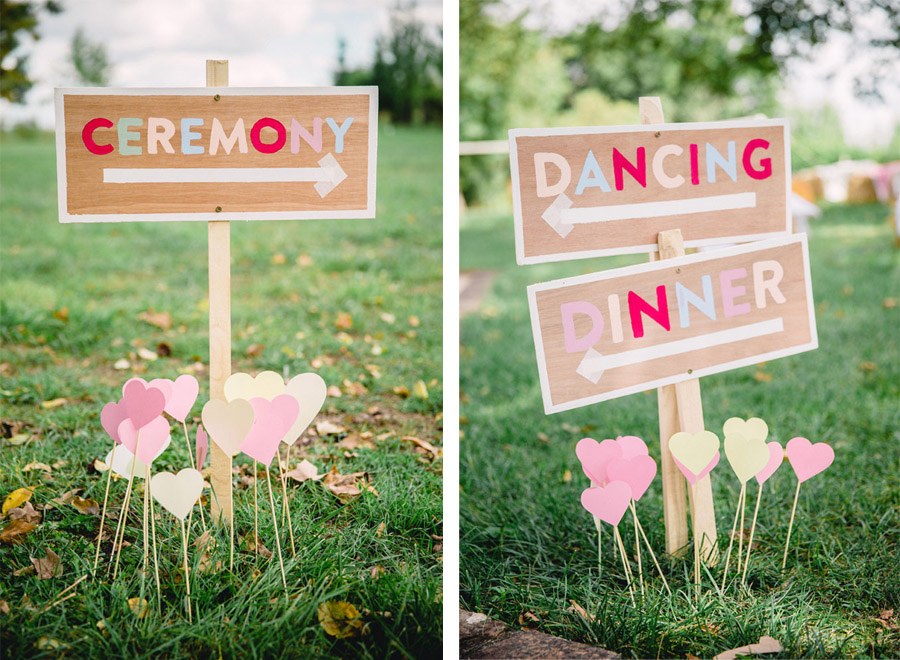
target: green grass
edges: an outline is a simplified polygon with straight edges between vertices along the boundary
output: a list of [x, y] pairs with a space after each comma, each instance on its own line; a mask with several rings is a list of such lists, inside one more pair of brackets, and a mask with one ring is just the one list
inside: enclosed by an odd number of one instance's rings
[[[290, 374], [314, 370], [345, 393], [328, 399], [320, 417], [345, 426], [351, 434], [372, 433], [375, 447], [347, 450], [333, 437], [317, 437], [292, 454], [292, 462], [308, 457], [321, 471], [368, 472], [374, 488], [344, 506], [318, 482], [294, 483], [290, 490], [298, 548], [295, 560], [286, 549], [290, 601], [285, 602], [278, 563], [240, 550], [233, 573], [228, 570], [228, 539], [221, 535], [214, 559], [225, 561], [225, 571], [192, 573], [192, 599], [199, 615], [191, 626], [184, 615], [179, 533], [168, 513], [158, 517], [163, 604], [158, 611], [152, 578], [141, 583], [140, 507], [133, 507], [122, 557], [124, 578], [81, 582], [74, 597], [41, 613], [58, 593], [91, 569], [99, 516], [82, 515], [70, 504], [44, 511], [44, 521], [20, 545], [0, 546], [0, 597], [11, 611], [0, 615], [0, 640], [4, 657], [162, 655], [172, 657], [385, 657], [434, 656], [441, 648], [441, 460], [427, 461], [404, 436], [410, 435], [441, 444], [441, 136], [438, 130], [387, 129], [380, 136], [377, 220], [232, 223], [233, 371], [273, 370]], [[19, 487], [38, 485], [32, 501], [40, 506], [72, 489], [101, 502], [106, 479], [87, 467], [109, 450], [110, 441], [99, 424], [99, 411], [131, 375], [172, 378], [208, 360], [206, 223], [58, 225], [53, 141], [24, 141], [6, 136], [0, 144], [2, 243], [0, 390], [3, 420], [32, 438], [18, 447], [0, 439], [0, 497]], [[317, 605], [334, 598], [355, 604], [369, 629], [365, 636], [340, 641], [327, 635], [317, 620]], [[61, 556], [63, 575], [46, 580], [12, 574], [49, 548]], [[253, 533], [253, 489], [235, 490], [238, 534]], [[155, 469], [179, 469], [189, 465], [180, 430]], [[276, 551], [266, 491], [261, 484], [260, 535], [267, 548]], [[137, 319], [147, 309], [171, 313], [172, 329], [162, 330]], [[140, 346], [154, 350], [162, 341], [173, 355], [146, 363], [133, 355]], [[128, 608], [126, 599], [143, 594], [150, 600], [150, 614], [139, 620]], [[47, 476], [23, 468], [32, 462], [66, 462]], [[412, 390], [419, 379], [427, 385], [428, 398], [395, 394], [394, 387]], [[200, 403], [208, 397], [208, 375], [202, 364], [196, 373], [201, 383]], [[110, 499], [117, 512], [126, 487], [115, 482]], [[43, 409], [40, 402], [66, 397], [62, 407]], [[131, 368], [120, 372], [112, 367], [120, 358], [130, 358]], [[341, 313], [352, 316], [351, 328], [336, 327]]]
[[[579, 505], [579, 494], [586, 485], [573, 448], [580, 437], [643, 436], [659, 461], [656, 392], [639, 394], [551, 416], [543, 414], [525, 293], [526, 284], [645, 260], [644, 256], [527, 267], [515, 266], [511, 217], [487, 213], [469, 215], [463, 227], [460, 248], [463, 269], [493, 269], [498, 276], [480, 312], [464, 319], [461, 328], [461, 598], [463, 606], [517, 626], [528, 611], [540, 620], [525, 623], [548, 633], [609, 648], [633, 657], [708, 657], [768, 635], [782, 641], [785, 657], [900, 656], [900, 634], [875, 622], [883, 609], [900, 608], [900, 379], [900, 309], [882, 301], [900, 295], [900, 266], [884, 206], [831, 206], [813, 226], [810, 248], [820, 347], [815, 351], [702, 379], [705, 425], [719, 434], [728, 416], [760, 416], [769, 423], [770, 437], [783, 443], [797, 435], [832, 444], [837, 456], [832, 468], [803, 485], [786, 573], [779, 572], [796, 480], [788, 467], [782, 467], [766, 485], [749, 575], [750, 592], [742, 592], [733, 584], [720, 594], [709, 577], [721, 578], [720, 567], [705, 577], [702, 597], [694, 602], [689, 591], [691, 561], [663, 560], [675, 594], [669, 599], [645, 559], [645, 573], [652, 584], [646, 599], [633, 609], [609, 532], [604, 535], [602, 579], [598, 579], [596, 535], [591, 518]], [[731, 527], [739, 483], [724, 462], [712, 474], [721, 548]], [[659, 478], [637, 508], [657, 554], [665, 547]], [[597, 619], [591, 623], [569, 610], [571, 599]], [[622, 522], [626, 546], [633, 547], [631, 523]], [[755, 502], [756, 487], [749, 487], [749, 505]]]

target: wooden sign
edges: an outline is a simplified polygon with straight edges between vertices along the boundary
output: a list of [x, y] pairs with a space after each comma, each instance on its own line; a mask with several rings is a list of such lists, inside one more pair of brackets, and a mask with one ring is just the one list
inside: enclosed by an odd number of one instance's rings
[[549, 414], [817, 348], [817, 338], [805, 235], [797, 235], [533, 285], [527, 288], [545, 411]]
[[57, 146], [60, 222], [264, 220], [270, 219], [373, 218], [375, 214], [377, 115], [377, 87], [293, 88], [245, 88], [213, 87], [189, 89], [56, 89]]
[[759, 240], [790, 232], [790, 148], [787, 121], [774, 120], [546, 129], [514, 129], [509, 133], [517, 260], [520, 265], [608, 255], [656, 251], [659, 232], [680, 228], [687, 247]]

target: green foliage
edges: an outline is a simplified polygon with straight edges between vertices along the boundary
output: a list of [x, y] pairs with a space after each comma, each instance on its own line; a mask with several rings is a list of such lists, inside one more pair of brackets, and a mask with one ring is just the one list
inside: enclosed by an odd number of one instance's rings
[[432, 35], [424, 24], [415, 17], [416, 2], [400, 2], [391, 11], [389, 32], [376, 39], [373, 63], [370, 68], [347, 70], [345, 62], [345, 42], [341, 39], [338, 45], [338, 70], [335, 75], [335, 85], [376, 85], [379, 89], [379, 108], [382, 113], [386, 113], [394, 123], [419, 125], [427, 123], [440, 123], [442, 115], [442, 49], [440, 35]]
[[26, 36], [34, 40], [39, 39], [38, 22], [41, 11], [57, 14], [62, 11], [62, 5], [54, 0], [47, 0], [43, 3], [17, 0], [0, 0], [0, 97], [14, 103], [23, 103], [25, 95], [33, 85], [33, 81], [27, 73], [28, 55], [21, 52], [20, 47], [22, 38]]
[[111, 66], [107, 54], [105, 46], [100, 43], [92, 43], [85, 34], [83, 28], [79, 27], [74, 34], [70, 47], [70, 60], [81, 85], [90, 86], [105, 86], [109, 83]]
[[[712, 579], [721, 580], [721, 566], [705, 576], [702, 596], [695, 601], [690, 585], [692, 561], [665, 558], [663, 516], [659, 476], [637, 506], [641, 522], [658, 555], [675, 595], [668, 598], [645, 553], [643, 565], [648, 597], [632, 607], [609, 525], [603, 525], [603, 574], [598, 576], [597, 531], [578, 499], [587, 484], [573, 449], [580, 438], [635, 434], [645, 439], [655, 460], [660, 461], [656, 392], [651, 391], [549, 416], [543, 414], [525, 287], [536, 282], [646, 261], [643, 255], [520, 267], [515, 264], [512, 225], [509, 215], [472, 212], [460, 238], [461, 269], [490, 269], [498, 273], [479, 311], [462, 319], [460, 343], [461, 485], [461, 600], [466, 609], [483, 612], [515, 627], [527, 611], [539, 617], [531, 625], [547, 633], [612, 649], [627, 657], [709, 657], [769, 635], [781, 641], [785, 657], [900, 657], [900, 633], [874, 621], [884, 610], [895, 609], [900, 591], [900, 478], [897, 467], [900, 420], [900, 345], [897, 340], [900, 259], [885, 205], [831, 206], [812, 225], [809, 248], [820, 348], [810, 352], [701, 379], [706, 427], [720, 434], [726, 418], [758, 416], [767, 420], [772, 438], [783, 444], [797, 434], [833, 445], [837, 457], [831, 469], [802, 485], [786, 572], [780, 570], [796, 479], [787, 464], [765, 484], [748, 578], [749, 592], [732, 583], [720, 594]], [[740, 487], [724, 459], [712, 476], [720, 546], [724, 551]], [[627, 548], [634, 548], [633, 528], [627, 517], [620, 526]], [[574, 600], [596, 620], [587, 621], [571, 609]], [[748, 517], [758, 489], [748, 484]]]
[[900, 131], [895, 131], [892, 141], [876, 150], [849, 146], [842, 139], [843, 130], [837, 113], [830, 105], [817, 110], [791, 112], [789, 117], [791, 128], [791, 168], [796, 171], [817, 165], [831, 163], [844, 159], [870, 159], [880, 162], [900, 161]]
[[[129, 519], [122, 556], [124, 576], [113, 583], [103, 574], [77, 585], [76, 595], [44, 612], [39, 611], [92, 566], [99, 516], [83, 516], [70, 505], [53, 505], [21, 546], [0, 545], [0, 599], [9, 604], [10, 614], [0, 613], [0, 645], [4, 659], [37, 657], [56, 643], [60, 653], [86, 658], [129, 657], [435, 657], [440, 654], [442, 565], [436, 539], [442, 534], [441, 462], [425, 460], [404, 435], [440, 445], [441, 377], [441, 134], [433, 128], [396, 127], [379, 135], [379, 191], [376, 220], [323, 220], [231, 223], [233, 370], [317, 371], [344, 395], [329, 396], [321, 416], [346, 427], [353, 436], [371, 432], [374, 448], [345, 449], [335, 436], [309, 438], [293, 447], [291, 463], [307, 458], [323, 472], [335, 467], [342, 473], [367, 472], [375, 489], [343, 505], [320, 482], [288, 483], [298, 554], [292, 559], [286, 533], [281, 536], [291, 600], [284, 600], [278, 561], [250, 553], [241, 538], [254, 529], [253, 492], [239, 484], [235, 492], [238, 548], [233, 572], [228, 570], [228, 537], [220, 532], [211, 560], [225, 565], [217, 574], [199, 569], [201, 553], [189, 546], [194, 623], [184, 616], [180, 528], [166, 512], [157, 519], [163, 606], [158, 612], [152, 574], [142, 582], [140, 509]], [[173, 377], [186, 370], [197, 373], [203, 402], [208, 396], [208, 375], [192, 366], [208, 359], [206, 222], [60, 225], [57, 219], [53, 138], [26, 143], [7, 135], [2, 142], [0, 324], [0, 499], [19, 486], [39, 484], [33, 502], [40, 506], [76, 487], [82, 496], [102, 502], [106, 481], [87, 467], [112, 445], [100, 426], [99, 411], [130, 376]], [[317, 605], [331, 598], [350, 601], [362, 612], [369, 634], [341, 641], [326, 635], [316, 616]], [[12, 573], [51, 548], [61, 557], [63, 575], [49, 580]], [[181, 429], [175, 426], [172, 442], [156, 469], [180, 469], [189, 464]], [[264, 475], [260, 480], [260, 537], [269, 551], [276, 551]], [[137, 318], [150, 308], [171, 313], [173, 327], [164, 331]], [[137, 346], [153, 349], [163, 341], [172, 354], [147, 363], [132, 356]], [[143, 596], [151, 603], [146, 619], [138, 619], [127, 609], [126, 599]], [[23, 424], [28, 443], [14, 447], [4, 439], [9, 423]], [[429, 399], [400, 396], [394, 387], [412, 389], [419, 379], [428, 385]], [[46, 477], [23, 468], [34, 461], [52, 464], [65, 460]], [[126, 483], [114, 481], [109, 504], [118, 511]], [[44, 410], [42, 400], [67, 397], [64, 406]], [[341, 312], [352, 316], [352, 327], [337, 329], [336, 320]], [[276, 515], [281, 515], [280, 484], [274, 474]], [[130, 370], [113, 369], [116, 359], [129, 357]], [[192, 538], [202, 531], [196, 510]], [[188, 422], [191, 430], [199, 417], [199, 404]], [[248, 464], [236, 458], [246, 476]]]

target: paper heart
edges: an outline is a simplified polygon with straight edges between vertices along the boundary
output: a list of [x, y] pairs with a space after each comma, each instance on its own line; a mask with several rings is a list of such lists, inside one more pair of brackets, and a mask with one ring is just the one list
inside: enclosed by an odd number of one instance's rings
[[250, 400], [254, 413], [254, 420], [250, 431], [241, 445], [240, 450], [265, 465], [269, 465], [277, 452], [280, 443], [286, 432], [295, 421], [299, 412], [299, 405], [292, 395], [282, 394], [269, 401], [262, 398], [255, 398]]
[[[173, 388], [173, 380], [162, 378], [158, 378], [150, 381], [146, 386], [158, 389], [163, 392], [166, 400], [166, 405], [167, 407], [172, 394]], [[142, 382], [142, 379], [133, 379]]]
[[582, 492], [581, 499], [582, 506], [593, 515], [612, 525], [618, 525], [628, 507], [632, 494], [631, 488], [627, 483], [620, 481], [614, 481], [605, 486], [597, 486], [586, 489]]
[[679, 469], [691, 485], [695, 484], [712, 471], [718, 464], [720, 460], [720, 453], [717, 451], [710, 462], [700, 473], [696, 474], [692, 473], [682, 464], [677, 459], [673, 457], [674, 462]]
[[166, 404], [165, 394], [160, 390], [145, 383], [139, 379], [130, 379], [123, 388], [123, 396], [122, 401], [129, 417], [136, 429], [140, 429], [162, 414]]
[[606, 439], [599, 443], [591, 438], [584, 438], [576, 444], [576, 454], [580, 461], [584, 472], [594, 486], [603, 486], [608, 482], [607, 473], [607, 466], [611, 461], [622, 457], [622, 447], [614, 440]]
[[128, 418], [128, 414], [123, 403], [121, 401], [117, 403], [111, 402], [106, 404], [101, 411], [100, 417], [102, 426], [107, 433], [117, 444], [122, 443], [118, 432], [118, 428], [122, 421]]
[[613, 460], [608, 464], [606, 472], [610, 482], [623, 481], [630, 485], [632, 499], [639, 501], [654, 479], [657, 471], [657, 465], [654, 459], [646, 455], [638, 455], [630, 458], [621, 458]]
[[168, 472], [161, 472], [152, 476], [150, 480], [150, 489], [153, 497], [167, 510], [183, 522], [202, 493], [204, 482], [202, 474], [198, 470], [191, 468], [186, 468], [175, 474]]
[[273, 371], [264, 371], [253, 377], [246, 373], [234, 373], [226, 380], [224, 388], [226, 402], [238, 399], [250, 400], [254, 398], [262, 398], [270, 400], [284, 392], [285, 384], [282, 376]]
[[727, 420], [723, 426], [723, 435], [726, 439], [731, 435], [738, 435], [742, 436], [749, 441], [758, 440], [764, 443], [768, 436], [768, 427], [765, 421], [759, 418], [753, 417], [746, 420], [736, 417], [732, 417]]
[[828, 468], [834, 460], [834, 450], [824, 442], [813, 444], [807, 439], [802, 437], [796, 437], [788, 441], [785, 452], [800, 483], [805, 481]]
[[137, 431], [131, 419], [124, 420], [120, 425], [118, 430], [123, 445], [132, 453], [136, 452], [139, 460], [146, 464], [150, 464], [163, 452], [170, 442], [170, 427], [168, 421], [162, 416], [156, 418]]
[[755, 475], [757, 482], [761, 485], [770, 478], [783, 462], [784, 458], [784, 451], [780, 443], [774, 441], [767, 443], [767, 449], [769, 453], [769, 459], [765, 467]]
[[208, 435], [202, 425], [198, 425], [196, 433], [195, 450], [196, 465], [198, 469], [202, 469], [208, 450]]
[[327, 394], [327, 387], [325, 382], [318, 374], [311, 372], [297, 375], [288, 382], [283, 393], [289, 394], [297, 400], [300, 407], [300, 411], [295, 421], [285, 434], [283, 441], [289, 445], [293, 445], [302, 435], [319, 412], [323, 405]]
[[649, 454], [646, 443], [640, 438], [636, 436], [619, 436], [615, 442], [619, 445], [622, 450], [622, 458], [627, 459], [637, 456]]
[[695, 475], [699, 475], [710, 463], [719, 449], [720, 445], [719, 439], [713, 432], [705, 430], [697, 433], [678, 432], [671, 437], [668, 443], [669, 450], [674, 458], [685, 468]]
[[214, 399], [207, 402], [203, 407], [201, 416], [204, 427], [210, 435], [212, 440], [223, 452], [232, 457], [240, 453], [240, 446], [249, 432], [254, 420], [253, 408], [249, 402], [243, 399], [236, 399], [230, 402]]
[[183, 374], [177, 378], [174, 382], [168, 381], [171, 385], [171, 393], [167, 400], [165, 411], [176, 420], [184, 422], [196, 401], [199, 391], [199, 384], [197, 380], [194, 376], [187, 374]]
[[751, 439], [732, 431], [725, 439], [724, 444], [725, 455], [732, 469], [743, 485], [767, 466], [770, 458], [769, 450], [764, 441], [757, 436]]
[[125, 478], [130, 478], [133, 464], [134, 466], [134, 474], [136, 478], [145, 479], [147, 472], [147, 466], [139, 460], [135, 460], [134, 454], [123, 445], [119, 445], [105, 456], [104, 463], [116, 474]]

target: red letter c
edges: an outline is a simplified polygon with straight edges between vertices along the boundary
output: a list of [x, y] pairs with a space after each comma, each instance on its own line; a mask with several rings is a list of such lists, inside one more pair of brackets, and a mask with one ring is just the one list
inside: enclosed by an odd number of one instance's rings
[[82, 140], [86, 148], [92, 153], [96, 155], [103, 155], [111, 153], [115, 148], [110, 144], [98, 145], [93, 138], [93, 132], [98, 128], [113, 128], [113, 122], [105, 118], [98, 117], [90, 120], [85, 125], [82, 131]]

